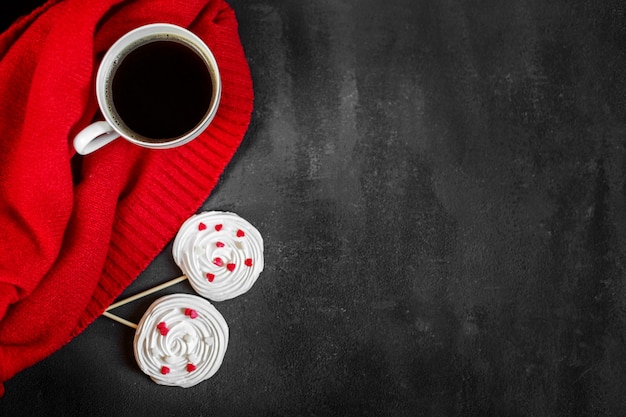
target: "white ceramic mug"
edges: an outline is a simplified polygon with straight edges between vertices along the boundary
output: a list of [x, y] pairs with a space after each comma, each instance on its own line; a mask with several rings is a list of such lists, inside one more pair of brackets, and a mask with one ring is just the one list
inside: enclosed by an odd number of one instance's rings
[[[96, 79], [96, 95], [104, 121], [92, 123], [74, 137], [74, 147], [78, 153], [84, 155], [92, 152], [120, 137], [139, 146], [155, 149], [167, 149], [185, 144], [197, 137], [209, 126], [217, 111], [221, 94], [221, 80], [216, 60], [207, 45], [197, 36], [188, 30], [172, 24], [158, 23], [140, 27], [129, 32], [116, 41], [106, 53], [99, 67]], [[177, 122], [167, 120], [167, 115], [151, 116], [150, 110], [152, 103], [161, 99], [160, 95], [151, 96], [153, 89], [142, 90], [135, 85], [141, 85], [162, 67], [156, 57], [152, 65], [153, 70], [144, 71], [147, 75], [129, 83], [127, 89], [116, 91], [114, 83], [121, 84], [115, 79], [124, 77], [117, 71], [124, 65], [129, 66], [131, 61], [138, 59], [133, 51], [144, 48], [143, 56], [152, 54], [145, 46], [157, 41], [173, 42], [188, 49], [187, 54], [193, 50], [195, 58], [190, 59], [203, 62], [206, 67], [193, 67], [198, 71], [206, 71], [207, 80], [201, 79], [204, 90], [193, 85], [183, 84], [188, 93], [176, 91], [179, 85], [172, 82], [194, 82], [195, 78], [186, 76], [185, 59], [165, 62], [169, 66], [155, 88], [161, 93], [160, 87], [171, 89], [170, 96], [163, 96], [175, 100], [163, 101], [177, 111], [186, 104], [186, 94], [201, 94], [202, 104], [185, 113], [195, 115], [187, 123], [190, 127], [163, 137], [153, 134], [147, 134], [129, 125], [133, 108], [143, 108], [148, 118], [144, 120], [139, 119], [143, 124], [150, 123], [150, 116], [157, 126], [169, 127]], [[134, 90], [150, 92], [149, 101], [139, 105], [141, 97], [132, 98]], [[131, 97], [130, 103], [123, 104], [124, 99], [120, 91]], [[120, 113], [121, 107], [129, 107], [126, 115]], [[172, 72], [176, 74], [171, 77], [164, 75]]]

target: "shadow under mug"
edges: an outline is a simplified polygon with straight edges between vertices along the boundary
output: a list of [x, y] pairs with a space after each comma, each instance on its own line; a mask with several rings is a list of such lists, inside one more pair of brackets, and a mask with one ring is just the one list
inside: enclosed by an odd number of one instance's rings
[[139, 27], [129, 32], [116, 41], [106, 53], [99, 67], [96, 79], [96, 96], [104, 121], [92, 123], [76, 135], [73, 143], [77, 153], [84, 155], [93, 152], [120, 137], [139, 146], [156, 149], [166, 149], [186, 144], [198, 136], [209, 126], [217, 111], [221, 95], [221, 80], [216, 60], [207, 45], [198, 37], [187, 29], [172, 24], [158, 23]]

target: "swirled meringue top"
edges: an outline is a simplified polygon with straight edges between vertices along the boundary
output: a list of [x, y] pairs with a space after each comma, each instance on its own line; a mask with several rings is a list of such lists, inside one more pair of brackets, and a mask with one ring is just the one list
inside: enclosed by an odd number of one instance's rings
[[221, 301], [233, 298], [246, 292], [253, 286], [264, 267], [263, 240], [258, 230], [247, 221], [234, 213], [217, 211], [209, 211], [194, 215], [182, 225], [174, 241], [173, 248], [173, 258], [186, 276], [197, 293], [214, 301]]
[[228, 345], [229, 329], [223, 317], [211, 303], [204, 299], [195, 295], [183, 294], [174, 294], [159, 298], [148, 309], [138, 324], [134, 340], [134, 354], [140, 369], [158, 384], [170, 386], [191, 387], [213, 376], [221, 365]]

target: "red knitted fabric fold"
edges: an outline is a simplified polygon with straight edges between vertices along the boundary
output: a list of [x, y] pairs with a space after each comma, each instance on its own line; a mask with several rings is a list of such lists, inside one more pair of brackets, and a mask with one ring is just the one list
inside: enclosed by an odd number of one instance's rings
[[[0, 396], [3, 390], [2, 382], [54, 352], [82, 331], [129, 285], [174, 236], [183, 221], [195, 212], [207, 198], [241, 142], [249, 124], [253, 102], [252, 81], [238, 34], [236, 18], [231, 8], [222, 0], [51, 0], [0, 35], [0, 220], [3, 232], [0, 241]], [[71, 143], [75, 134], [92, 121], [99, 118], [93, 83], [97, 66], [107, 48], [124, 33], [138, 26], [158, 22], [173, 23], [190, 29], [204, 40], [213, 51], [221, 71], [223, 90], [220, 108], [212, 124], [199, 138], [184, 146], [168, 150], [147, 150], [119, 140], [85, 157], [75, 155]]]

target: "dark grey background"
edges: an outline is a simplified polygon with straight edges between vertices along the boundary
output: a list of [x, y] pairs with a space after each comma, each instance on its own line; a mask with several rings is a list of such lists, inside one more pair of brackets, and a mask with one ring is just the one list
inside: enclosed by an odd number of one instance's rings
[[[1, 416], [490, 416], [626, 416], [626, 284], [625, 279], [626, 195], [626, 4], [620, 0], [426, 0], [233, 1], [255, 85], [255, 113], [244, 143], [203, 208], [234, 211], [256, 225], [265, 238], [266, 268], [254, 288], [244, 296], [216, 304], [231, 327], [231, 340], [224, 364], [212, 379], [188, 390], [156, 386], [138, 369], [132, 354], [133, 331], [102, 317], [58, 353], [10, 380], [0, 404]], [[168, 247], [125, 293], [132, 294], [179, 275]], [[135, 322], [157, 295], [117, 311]], [[2, 13], [3, 28], [23, 12]], [[191, 290], [185, 283], [162, 293]], [[36, 4], [24, 2], [25, 12]]]

